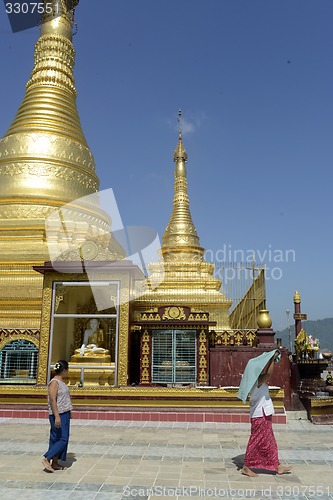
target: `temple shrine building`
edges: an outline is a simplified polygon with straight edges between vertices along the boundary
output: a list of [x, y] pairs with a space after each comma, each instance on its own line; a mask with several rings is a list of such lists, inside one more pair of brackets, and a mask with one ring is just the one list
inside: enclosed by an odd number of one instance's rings
[[[78, 408], [153, 408], [195, 411], [200, 408], [215, 414], [225, 411], [242, 414], [245, 406], [236, 397], [239, 382], [248, 359], [277, 346], [266, 304], [264, 269], [258, 273], [243, 300], [230, 312], [232, 301], [221, 292], [221, 281], [214, 276], [214, 265], [207, 261], [191, 216], [187, 185], [187, 154], [183, 142], [181, 123], [174, 153], [174, 194], [170, 219], [163, 236], [159, 255], [149, 265], [149, 277], [134, 262], [126, 258], [124, 250], [113, 234], [112, 217], [101, 208], [98, 195], [99, 181], [93, 156], [85, 139], [77, 109], [73, 72], [75, 52], [72, 42], [72, 27], [75, 8], [80, 1], [54, 0], [62, 15], [43, 18], [34, 54], [34, 64], [23, 100], [12, 123], [0, 143], [0, 407], [41, 407], [45, 405], [46, 387], [56, 361], [61, 358], [70, 361], [69, 382], [74, 405]], [[289, 350], [281, 346], [282, 358], [274, 374], [272, 393], [278, 417], [293, 406]]]

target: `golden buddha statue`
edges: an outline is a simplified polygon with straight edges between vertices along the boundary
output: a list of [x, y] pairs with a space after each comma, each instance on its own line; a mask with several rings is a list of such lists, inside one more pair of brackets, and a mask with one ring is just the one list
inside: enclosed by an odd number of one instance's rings
[[75, 354], [71, 358], [71, 362], [76, 363], [111, 363], [111, 358], [109, 350], [105, 348], [105, 331], [100, 327], [100, 323], [98, 319], [94, 318], [88, 321], [88, 324], [83, 337], [83, 342], [80, 348], [75, 350]]

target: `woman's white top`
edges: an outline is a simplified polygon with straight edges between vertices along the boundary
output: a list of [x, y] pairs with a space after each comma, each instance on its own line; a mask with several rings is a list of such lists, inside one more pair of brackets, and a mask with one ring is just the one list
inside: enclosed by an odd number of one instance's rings
[[[60, 414], [64, 413], [73, 409], [72, 403], [71, 402], [69, 389], [67, 385], [62, 381], [54, 378], [50, 381], [48, 385], [54, 381], [58, 382], [57, 401], [57, 406], [59, 414]], [[53, 415], [52, 407], [51, 407], [49, 395], [48, 396], [48, 405], [49, 415]]]
[[271, 399], [269, 393], [269, 389], [268, 385], [264, 383], [258, 388], [257, 382], [251, 390], [250, 395], [250, 417], [252, 418], [263, 417], [263, 411], [266, 416], [274, 414], [274, 407]]

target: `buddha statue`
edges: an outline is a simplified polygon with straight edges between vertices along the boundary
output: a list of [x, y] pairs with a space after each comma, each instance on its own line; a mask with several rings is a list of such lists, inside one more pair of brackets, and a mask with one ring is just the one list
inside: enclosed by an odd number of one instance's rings
[[110, 351], [105, 348], [105, 331], [100, 327], [100, 323], [98, 319], [94, 318], [88, 321], [88, 325], [84, 332], [83, 341], [81, 347], [75, 350], [75, 354], [71, 358], [71, 362], [78, 363], [111, 363]]

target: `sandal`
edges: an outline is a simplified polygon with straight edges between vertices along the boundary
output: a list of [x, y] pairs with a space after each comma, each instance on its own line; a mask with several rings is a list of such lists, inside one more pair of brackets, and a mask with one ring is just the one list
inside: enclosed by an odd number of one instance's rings
[[44, 470], [48, 472], [53, 473], [55, 469], [54, 469], [49, 461], [46, 457], [43, 457], [42, 461], [43, 467], [44, 465]]

